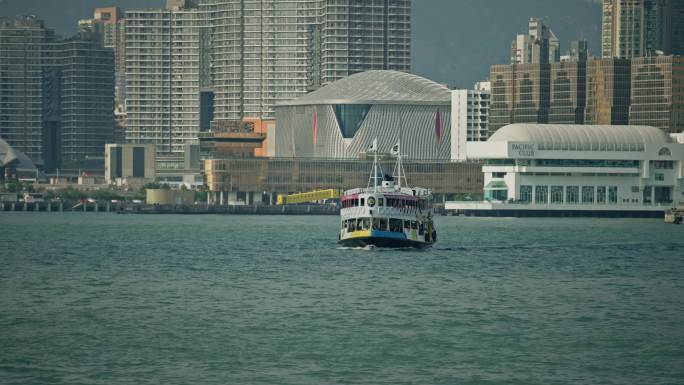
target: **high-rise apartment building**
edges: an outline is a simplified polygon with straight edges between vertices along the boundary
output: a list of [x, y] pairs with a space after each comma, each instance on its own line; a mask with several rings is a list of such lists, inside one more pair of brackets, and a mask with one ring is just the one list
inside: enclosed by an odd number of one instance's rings
[[96, 35], [83, 34], [73, 38], [51, 43], [58, 52], [61, 75], [60, 91], [60, 149], [61, 167], [76, 168], [88, 157], [101, 157], [104, 153], [104, 145], [113, 140], [114, 120], [114, 92], [115, 86], [114, 63], [114, 50], [101, 46]]
[[79, 20], [79, 31], [84, 32], [96, 32], [102, 45], [102, 46], [114, 50], [115, 63], [115, 96], [117, 105], [122, 106], [125, 101], [125, 66], [126, 62], [125, 53], [125, 21], [123, 12], [117, 7], [107, 7], [105, 8], [96, 8], [92, 19]]
[[487, 141], [489, 133], [489, 112], [491, 92], [491, 86], [489, 82], [482, 82], [476, 84], [473, 90], [464, 89], [452, 91], [451, 112], [451, 126], [452, 130], [451, 141], [451, 152], [452, 160], [466, 160], [466, 146], [467, 142], [480, 141]]
[[48, 171], [64, 166], [77, 168], [88, 156], [102, 156], [104, 149], [104, 144], [111, 139], [114, 123], [113, 109], [114, 101], [114, 62], [112, 50], [101, 46], [93, 34], [85, 33], [66, 40], [55, 37], [51, 30], [45, 28], [43, 22], [33, 17], [0, 20], [0, 135], [12, 145], [32, 158], [36, 164]]
[[626, 125], [629, 121], [630, 87], [630, 61], [625, 59], [602, 58], [604, 59], [591, 59], [587, 62], [586, 77], [586, 93], [585, 124], [600, 125]]
[[319, 86], [358, 72], [374, 69], [410, 70], [410, 0], [373, 0], [364, 2], [347, 0], [304, 0], [292, 1], [270, 0], [168, 0], [166, 8], [126, 12], [126, 88], [127, 140], [136, 143], [155, 143], [158, 147], [157, 162], [161, 165], [168, 156], [180, 157], [186, 141], [197, 139], [197, 132], [207, 129], [209, 120], [219, 127], [223, 122], [250, 119], [272, 118], [276, 103], [296, 98]]
[[682, 45], [681, 41], [675, 41], [682, 38], [676, 30], [681, 30], [682, 21], [673, 16], [681, 14], [684, 6], [681, 0], [603, 0], [602, 42], [602, 57], [629, 58], [651, 56], [662, 54], [668, 55], [673, 53], [673, 48]]
[[633, 59], [631, 66], [631, 103], [629, 109], [629, 125], [647, 125], [657, 127], [668, 133], [679, 133], [684, 131], [684, 56], [660, 56]]
[[33, 17], [21, 17], [19, 18], [0, 18], [0, 137], [5, 140], [13, 147], [23, 152], [38, 164], [42, 164], [43, 142], [43, 52], [46, 40], [52, 32], [46, 28], [43, 22]]
[[205, 12], [189, 3], [170, 4], [166, 9], [152, 9], [126, 12], [126, 113], [127, 117], [126, 142], [138, 144], [156, 144], [158, 153], [157, 160], [160, 168], [173, 168], [182, 162], [186, 142], [197, 140], [200, 122], [200, 90], [202, 83], [208, 81], [202, 77], [209, 65], [203, 49], [209, 36], [209, 23]]
[[528, 24], [529, 29], [528, 34], [518, 34], [511, 45], [511, 64], [544, 64], [556, 62], [560, 60], [560, 44], [555, 34], [551, 31], [548, 19], [541, 19], [531, 18]]
[[371, 0], [367, 1], [349, 0], [320, 0], [322, 10], [320, 24], [321, 35], [320, 60], [322, 85], [327, 84], [356, 73], [372, 70], [393, 70], [409, 72], [411, 67], [410, 55], [411, 41], [411, 0]]
[[320, 0], [291, 1], [261, 0], [206, 0], [203, 7], [210, 16], [213, 29], [213, 64], [214, 120], [238, 120], [248, 117], [270, 117], [273, 113], [273, 108], [278, 101], [293, 99], [307, 92], [310, 65], [314, 51], [313, 38], [320, 11]]
[[680, 1], [673, 1], [672, 7], [671, 26], [672, 35], [671, 44], [672, 54], [684, 56], [684, 1], [678, 0]]
[[237, 120], [245, 118], [273, 118], [275, 103], [296, 98], [313, 89], [355, 73], [376, 69], [410, 71], [411, 0], [306, 0], [290, 1], [268, 0], [204, 0], [200, 5], [208, 14], [212, 24], [213, 60], [214, 120]]
[[560, 60], [579, 62], [585, 62], [589, 59], [588, 42], [585, 40], [579, 40], [570, 42], [570, 47], [565, 57]]

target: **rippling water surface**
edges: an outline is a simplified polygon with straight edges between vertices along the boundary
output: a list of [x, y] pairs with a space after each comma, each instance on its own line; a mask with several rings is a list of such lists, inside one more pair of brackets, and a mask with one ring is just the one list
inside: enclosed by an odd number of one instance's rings
[[440, 244], [428, 251], [349, 250], [336, 248], [337, 217], [161, 216], [67, 213], [0, 213], [0, 384], [390, 384], [680, 384], [684, 383], [684, 226], [667, 225], [658, 220], [438, 218]]

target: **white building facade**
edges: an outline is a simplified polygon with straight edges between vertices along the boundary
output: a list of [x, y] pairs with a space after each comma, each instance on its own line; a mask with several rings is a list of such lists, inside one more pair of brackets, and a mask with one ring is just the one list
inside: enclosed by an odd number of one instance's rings
[[487, 140], [489, 131], [489, 110], [491, 93], [490, 82], [482, 82], [475, 85], [477, 86], [472, 90], [461, 89], [452, 91], [451, 108], [451, 126], [452, 130], [451, 141], [451, 148], [452, 160], [456, 160], [461, 161], [466, 160], [467, 156], [466, 146], [467, 142], [478, 142]]
[[[602, 211], [664, 211], [684, 201], [684, 145], [657, 128], [646, 126], [613, 126], [514, 124], [500, 128], [487, 142], [468, 144], [468, 157], [483, 160], [485, 203], [480, 204], [479, 209], [504, 209], [514, 207], [519, 210], [557, 210], [574, 211], [579, 210]], [[447, 209], [468, 209], [464, 206], [451, 203]], [[470, 204], [471, 209], [479, 204]]]

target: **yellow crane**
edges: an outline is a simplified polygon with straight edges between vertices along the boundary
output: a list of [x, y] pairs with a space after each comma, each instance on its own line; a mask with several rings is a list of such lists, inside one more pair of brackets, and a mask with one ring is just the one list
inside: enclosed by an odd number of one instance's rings
[[299, 204], [303, 203], [319, 201], [329, 199], [336, 199], [340, 197], [340, 190], [336, 189], [328, 189], [326, 190], [319, 190], [308, 192], [286, 195], [282, 194], [278, 195], [277, 200], [277, 204], [280, 205]]

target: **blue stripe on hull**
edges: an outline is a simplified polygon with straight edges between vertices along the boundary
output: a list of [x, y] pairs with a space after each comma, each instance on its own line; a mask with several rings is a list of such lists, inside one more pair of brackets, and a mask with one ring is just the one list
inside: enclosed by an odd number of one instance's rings
[[406, 239], [404, 236], [403, 239], [384, 237], [385, 236], [378, 237], [375, 236], [371, 237], [355, 238], [340, 240], [338, 243], [343, 246], [348, 247], [360, 247], [373, 246], [383, 248], [415, 248], [422, 249], [431, 247], [433, 243], [420, 242]]

